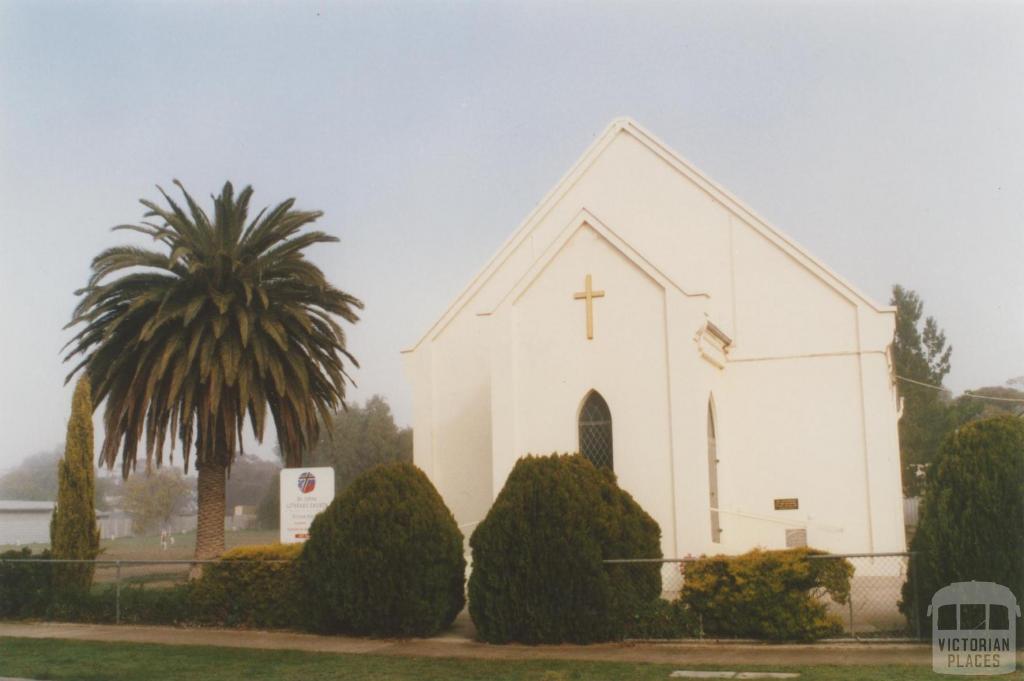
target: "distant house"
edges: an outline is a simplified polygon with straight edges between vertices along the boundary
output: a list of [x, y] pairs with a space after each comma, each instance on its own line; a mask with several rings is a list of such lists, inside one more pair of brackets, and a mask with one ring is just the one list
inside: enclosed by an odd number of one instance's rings
[[50, 540], [49, 533], [50, 521], [55, 504], [51, 501], [36, 501], [0, 500], [0, 545], [16, 545], [36, 543], [48, 544]]
[[133, 522], [131, 516], [122, 510], [112, 510], [110, 511], [97, 511], [97, 521], [100, 531], [101, 539], [116, 539], [120, 537], [133, 536]]
[[[45, 501], [0, 500], [0, 546], [35, 544], [50, 544], [49, 528], [55, 502]], [[132, 522], [130, 516], [121, 511], [96, 512], [101, 539], [111, 539], [132, 535]]]

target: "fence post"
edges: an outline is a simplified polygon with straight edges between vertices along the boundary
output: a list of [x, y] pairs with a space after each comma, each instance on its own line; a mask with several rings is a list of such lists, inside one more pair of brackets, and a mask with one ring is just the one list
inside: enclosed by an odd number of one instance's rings
[[918, 580], [914, 578], [917, 567], [914, 560], [914, 554], [911, 552], [908, 562], [908, 577], [911, 581], [913, 585], [912, 596], [912, 604], [914, 615], [915, 635], [918, 640], [922, 639], [922, 630], [921, 613], [919, 595], [919, 587]]
[[854, 597], [851, 592], [848, 602], [849, 606], [849, 621], [850, 633], [851, 637], [855, 639], [857, 638], [855, 630], [854, 617]]
[[120, 614], [121, 580], [121, 560], [116, 560], [116, 575], [115, 580], [116, 584], [115, 589], [115, 624], [120, 624]]

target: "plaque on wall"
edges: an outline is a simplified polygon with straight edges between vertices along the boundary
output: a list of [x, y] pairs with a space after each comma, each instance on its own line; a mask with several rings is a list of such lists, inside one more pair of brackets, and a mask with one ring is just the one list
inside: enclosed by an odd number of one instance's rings
[[799, 506], [799, 502], [798, 498], [782, 498], [778, 499], [774, 499], [774, 510], [798, 510]]

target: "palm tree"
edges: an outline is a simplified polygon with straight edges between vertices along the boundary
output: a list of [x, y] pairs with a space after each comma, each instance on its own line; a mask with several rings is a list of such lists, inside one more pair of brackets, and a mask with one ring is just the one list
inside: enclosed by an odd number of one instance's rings
[[215, 198], [212, 221], [176, 179], [188, 207], [187, 213], [158, 186], [169, 208], [141, 199], [148, 211], [140, 224], [114, 227], [146, 234], [162, 244], [160, 251], [121, 245], [102, 252], [92, 261], [92, 274], [68, 326], [84, 325], [65, 347], [72, 347], [65, 361], [81, 353], [82, 358], [67, 380], [84, 368], [93, 383], [93, 405], [105, 400], [105, 435], [99, 459], [112, 469], [120, 451], [123, 476], [135, 468], [141, 441], [147, 463], [162, 464], [166, 440], [170, 440], [170, 460], [179, 440], [186, 473], [193, 448], [198, 477], [198, 522], [195, 558], [217, 558], [224, 549], [223, 523], [226, 475], [236, 454], [242, 452], [242, 433], [247, 420], [258, 441], [262, 441], [269, 410], [286, 465], [300, 466], [303, 452], [317, 440], [320, 421], [330, 423], [330, 415], [343, 405], [348, 378], [345, 361], [359, 365], [346, 348], [345, 333], [334, 316], [355, 324], [361, 301], [327, 283], [322, 271], [304, 257], [303, 250], [314, 244], [338, 241], [321, 231], [301, 231], [322, 216], [322, 212], [294, 210], [292, 198], [246, 222], [252, 187], [235, 194], [229, 182]]

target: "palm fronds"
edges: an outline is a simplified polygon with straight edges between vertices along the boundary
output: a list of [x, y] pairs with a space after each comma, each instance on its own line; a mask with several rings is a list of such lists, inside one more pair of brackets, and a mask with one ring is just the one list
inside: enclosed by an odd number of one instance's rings
[[357, 298], [333, 287], [303, 252], [312, 245], [338, 241], [322, 231], [303, 231], [323, 213], [295, 210], [293, 198], [248, 220], [251, 187], [236, 194], [229, 182], [215, 198], [212, 220], [176, 180], [184, 198], [184, 208], [160, 188], [167, 207], [142, 199], [147, 211], [141, 224], [114, 227], [148, 235], [160, 244], [156, 250], [124, 246], [107, 249], [94, 258], [89, 283], [75, 294], [81, 297], [68, 327], [78, 327], [65, 360], [79, 359], [67, 379], [84, 369], [93, 383], [93, 404], [104, 402], [105, 437], [99, 459], [112, 467], [119, 455], [125, 476], [135, 465], [141, 445], [146, 459], [160, 465], [168, 442], [171, 456], [179, 442], [187, 470], [193, 449], [200, 463], [228, 466], [242, 447], [242, 435], [247, 419], [258, 439], [262, 440], [268, 411], [274, 423], [286, 465], [299, 465], [302, 453], [317, 440], [320, 422], [344, 404], [348, 365], [359, 366], [347, 349], [345, 334], [336, 317], [354, 324], [363, 305]]

